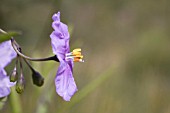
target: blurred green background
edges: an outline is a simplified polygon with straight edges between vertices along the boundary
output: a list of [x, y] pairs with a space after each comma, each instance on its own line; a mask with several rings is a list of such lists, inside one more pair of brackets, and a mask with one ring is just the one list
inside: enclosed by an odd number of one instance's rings
[[[22, 48], [24, 53], [29, 56], [37, 58], [49, 56], [53, 55], [49, 36], [52, 31], [51, 25], [53, 13], [60, 11], [61, 13], [61, 20], [69, 26], [71, 33], [71, 39], [70, 41], [71, 49], [78, 47], [82, 47], [85, 63], [75, 63], [74, 72], [74, 76], [79, 90], [73, 97], [70, 102], [65, 102], [55, 92], [54, 78], [59, 64], [55, 62], [31, 62], [34, 68], [40, 72], [45, 78], [45, 85], [39, 88], [33, 85], [31, 78], [31, 72], [25, 64], [24, 69], [24, 74], [26, 81], [26, 88], [23, 94], [20, 95], [15, 92], [15, 88], [12, 89], [12, 92], [0, 113], [170, 113], [170, 30], [170, 2], [167, 0], [99, 0], [43, 0], [0, 0], [0, 28], [1, 28], [7, 31], [14, 30], [21, 31], [22, 35], [15, 38]], [[7, 72], [10, 73], [10, 69], [13, 69], [14, 63], [7, 67]]]

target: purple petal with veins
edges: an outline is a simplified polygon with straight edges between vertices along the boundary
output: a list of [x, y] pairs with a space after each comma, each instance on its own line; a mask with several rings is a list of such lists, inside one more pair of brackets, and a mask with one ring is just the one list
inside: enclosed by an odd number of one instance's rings
[[60, 12], [56, 13], [58, 14], [54, 14], [52, 18], [53, 20], [52, 26], [54, 30], [51, 34], [50, 36], [51, 40], [52, 49], [54, 54], [56, 55], [60, 62], [60, 64], [56, 75], [55, 82], [56, 87], [56, 91], [65, 101], [69, 101], [74, 94], [77, 90], [77, 87], [73, 77], [73, 62], [71, 61], [66, 61], [65, 56], [66, 58], [66, 54], [70, 52], [69, 42], [70, 36], [69, 34], [67, 25], [61, 22], [60, 21]]

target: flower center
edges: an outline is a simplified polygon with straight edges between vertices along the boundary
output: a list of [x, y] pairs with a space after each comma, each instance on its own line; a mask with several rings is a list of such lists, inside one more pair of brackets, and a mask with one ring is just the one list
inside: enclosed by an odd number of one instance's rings
[[82, 49], [78, 48], [76, 49], [75, 49], [71, 52], [66, 54], [66, 58], [65, 56], [66, 61], [73, 60], [75, 62], [84, 62], [83, 57], [83, 55], [81, 55], [81, 50]]

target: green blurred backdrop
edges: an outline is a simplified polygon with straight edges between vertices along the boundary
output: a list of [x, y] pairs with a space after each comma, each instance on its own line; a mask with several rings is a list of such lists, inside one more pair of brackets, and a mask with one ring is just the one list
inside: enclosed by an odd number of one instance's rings
[[[79, 90], [73, 97], [70, 102], [65, 102], [55, 92], [54, 78], [58, 67], [58, 63], [52, 62], [31, 62], [34, 68], [40, 72], [45, 78], [45, 82], [44, 86], [40, 88], [33, 85], [32, 83], [30, 70], [24, 65], [24, 74], [26, 78], [26, 88], [23, 94], [20, 95], [15, 92], [15, 88], [12, 89], [12, 92], [0, 113], [170, 113], [170, 30], [170, 2], [167, 0], [97, 0], [41, 0], [0, 0], [0, 27], [6, 31], [15, 30], [21, 31], [22, 35], [15, 38], [22, 48], [24, 53], [33, 57], [44, 57], [52, 55], [52, 51], [49, 36], [52, 31], [51, 24], [52, 20], [51, 17], [54, 12], [61, 11], [61, 20], [69, 26], [71, 33], [71, 37], [70, 44], [72, 49], [76, 47], [81, 47], [83, 51], [85, 63], [76, 63], [74, 69], [74, 76]], [[12, 64], [6, 68], [9, 74], [14, 64]]]

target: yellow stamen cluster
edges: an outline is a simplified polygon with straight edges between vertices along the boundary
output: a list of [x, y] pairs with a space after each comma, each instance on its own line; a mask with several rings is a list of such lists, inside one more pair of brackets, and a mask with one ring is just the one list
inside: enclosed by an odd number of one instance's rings
[[77, 62], [83, 62], [82, 58], [83, 60], [83, 55], [81, 55], [81, 49], [79, 47], [78, 49], [74, 49], [72, 53], [74, 57], [74, 61]]
[[75, 49], [70, 53], [67, 53], [66, 56], [66, 60], [72, 59], [74, 62], [84, 62], [83, 59], [83, 55], [81, 55], [81, 49], [79, 48]]

